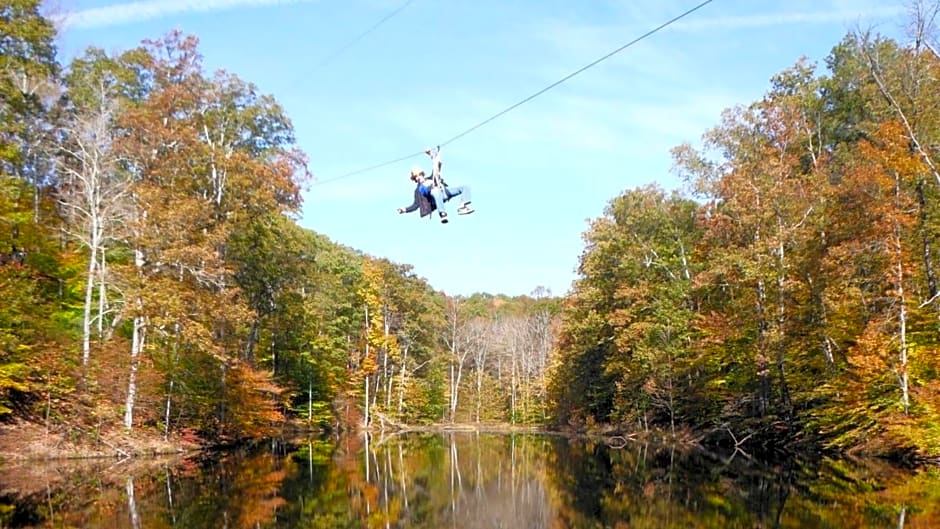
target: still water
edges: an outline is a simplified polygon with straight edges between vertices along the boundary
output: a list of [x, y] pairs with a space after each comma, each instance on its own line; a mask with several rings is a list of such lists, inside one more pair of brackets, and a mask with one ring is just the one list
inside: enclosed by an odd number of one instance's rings
[[940, 475], [938, 471], [905, 472], [874, 462], [837, 460], [765, 466], [737, 453], [721, 455], [634, 443], [613, 449], [600, 440], [517, 434], [437, 433], [270, 443], [262, 447], [190, 458], [87, 462], [70, 466], [59, 463], [0, 468], [0, 527], [113, 528], [325, 528], [554, 528], [940, 528]]

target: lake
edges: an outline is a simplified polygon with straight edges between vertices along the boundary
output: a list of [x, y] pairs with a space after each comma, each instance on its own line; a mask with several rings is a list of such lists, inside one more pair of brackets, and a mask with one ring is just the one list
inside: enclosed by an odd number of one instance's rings
[[0, 527], [163, 528], [517, 528], [917, 528], [940, 527], [940, 471], [902, 471], [882, 462], [826, 459], [771, 465], [755, 463], [745, 453], [715, 454], [698, 449], [655, 446], [632, 441], [612, 448], [603, 440], [532, 434], [493, 434], [450, 432], [272, 442], [254, 448], [184, 457], [38, 463], [0, 468]]

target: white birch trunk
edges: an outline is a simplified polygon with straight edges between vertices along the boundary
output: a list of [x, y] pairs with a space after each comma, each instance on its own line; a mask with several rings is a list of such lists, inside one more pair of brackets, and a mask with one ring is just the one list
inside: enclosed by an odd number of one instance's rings
[[364, 405], [365, 403], [364, 412], [364, 425], [367, 429], [370, 424], [370, 412], [369, 389], [369, 379], [368, 375], [364, 377], [365, 394]]
[[107, 309], [106, 268], [106, 250], [103, 246], [100, 250], [100, 264], [97, 273], [99, 280], [98, 317], [97, 315], [97, 332], [99, 341], [104, 339], [104, 316]]
[[133, 425], [133, 415], [137, 389], [137, 375], [140, 353], [143, 349], [144, 345], [144, 320], [142, 316], [137, 316], [134, 318], [131, 351], [130, 371], [128, 381], [128, 387], [125, 408], [124, 425], [127, 430], [131, 430]]
[[403, 412], [404, 392], [405, 388], [407, 371], [407, 358], [409, 346], [407, 344], [403, 349], [403, 355], [400, 373], [398, 408], [397, 406], [399, 418]]
[[82, 365], [86, 366], [90, 358], [90, 347], [92, 324], [92, 315], [93, 297], [98, 260], [97, 251], [97, 242], [93, 236], [89, 251], [89, 259], [86, 279], [84, 304], [83, 313], [82, 338]]
[[459, 389], [462, 377], [462, 373], [465, 356], [462, 356], [457, 363], [456, 375], [453, 381], [451, 405], [451, 417], [453, 421], [458, 404], [459, 396]]
[[[139, 357], [144, 348], [145, 340], [145, 319], [142, 313], [143, 302], [138, 294], [136, 305], [138, 312], [134, 317], [133, 324], [130, 365], [130, 369], [125, 407], [124, 425], [127, 430], [131, 430], [133, 425], [133, 415], [137, 389], [137, 374], [139, 362]], [[139, 248], [135, 250], [135, 264], [139, 272], [143, 266], [143, 253]]]
[[[364, 427], [369, 428], [370, 420], [369, 414], [370, 410], [369, 389], [369, 377], [367, 373], [364, 377], [364, 385], [365, 389], [364, 400]], [[364, 312], [365, 318], [365, 330], [366, 334], [365, 349], [363, 364], [367, 361], [370, 353], [369, 337], [370, 331], [369, 309], [366, 303]]]
[[[898, 319], [899, 331], [899, 364], [896, 370], [896, 374], [902, 395], [902, 405], [904, 413], [908, 414], [910, 404], [908, 362], [908, 345], [906, 339], [906, 325], [907, 321], [906, 296], [904, 288], [904, 277], [903, 250], [901, 236], [901, 229], [899, 222], [895, 219], [894, 228], [894, 240], [896, 267], [896, 286], [899, 309]], [[900, 175], [895, 171], [895, 187], [896, 211], [901, 215], [900, 184]]]

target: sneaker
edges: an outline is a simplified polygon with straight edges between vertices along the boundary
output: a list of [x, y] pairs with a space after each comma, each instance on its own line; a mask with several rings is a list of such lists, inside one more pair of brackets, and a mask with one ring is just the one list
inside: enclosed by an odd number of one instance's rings
[[460, 205], [457, 209], [458, 214], [463, 215], [470, 214], [474, 212], [475, 211], [472, 206], [468, 203], [467, 203]]
[[440, 212], [441, 223], [444, 224], [448, 223], [447, 213], [445, 212]]

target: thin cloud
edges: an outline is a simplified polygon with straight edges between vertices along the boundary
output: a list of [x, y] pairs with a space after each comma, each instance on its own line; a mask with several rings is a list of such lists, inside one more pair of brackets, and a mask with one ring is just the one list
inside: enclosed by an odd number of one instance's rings
[[904, 13], [905, 9], [901, 6], [892, 6], [853, 11], [846, 10], [808, 13], [785, 13], [731, 17], [722, 17], [682, 21], [673, 24], [672, 28], [679, 30], [703, 30], [753, 28], [788, 25], [805, 24], [823, 24], [853, 22], [860, 19], [865, 20], [893, 17]]
[[65, 16], [62, 22], [63, 28], [86, 29], [108, 27], [156, 19], [178, 14], [215, 12], [244, 7], [261, 7], [315, 2], [315, 0], [150, 0], [139, 1], [82, 10]]

